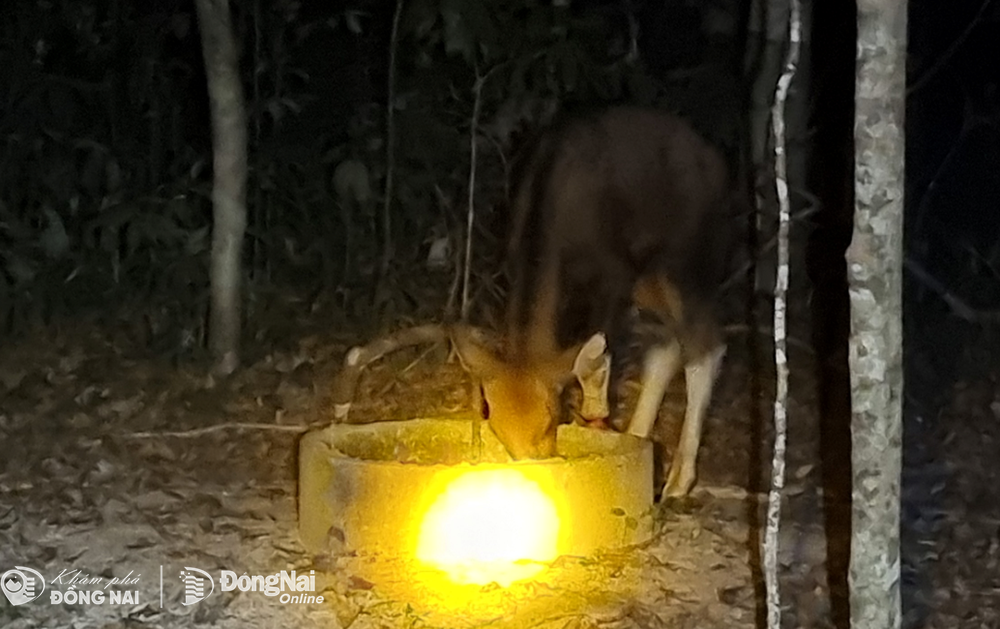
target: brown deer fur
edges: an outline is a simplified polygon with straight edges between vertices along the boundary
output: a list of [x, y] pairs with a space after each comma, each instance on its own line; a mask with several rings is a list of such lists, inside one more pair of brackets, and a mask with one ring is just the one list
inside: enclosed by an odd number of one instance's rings
[[667, 478], [665, 495], [685, 495], [693, 485], [703, 420], [725, 347], [715, 311], [719, 288], [726, 276], [735, 226], [732, 211], [732, 188], [723, 157], [682, 120], [668, 113], [638, 108], [616, 108], [597, 115], [571, 119], [542, 136], [515, 191], [509, 261], [513, 266], [513, 284], [507, 307], [503, 352], [493, 352], [466, 331], [455, 334], [456, 346], [467, 367], [479, 376], [489, 424], [513, 458], [541, 458], [555, 455], [562, 390], [576, 377], [585, 392], [581, 415], [592, 420], [608, 417], [607, 387], [610, 352], [604, 334], [617, 338], [632, 305], [655, 315], [671, 333], [672, 341], [646, 348], [640, 397], [629, 425], [629, 433], [648, 438], [668, 383], [682, 364], [685, 368], [688, 404], [679, 444]]

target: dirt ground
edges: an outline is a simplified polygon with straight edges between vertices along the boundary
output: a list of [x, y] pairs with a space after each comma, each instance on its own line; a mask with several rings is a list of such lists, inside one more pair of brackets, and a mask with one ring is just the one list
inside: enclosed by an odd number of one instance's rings
[[[247, 368], [226, 382], [212, 382], [201, 367], [139, 356], [122, 337], [83, 325], [4, 347], [0, 365], [0, 571], [26, 565], [51, 578], [74, 570], [101, 579], [133, 577], [138, 600], [122, 605], [54, 605], [45, 597], [17, 607], [0, 601], [3, 627], [247, 627], [442, 628], [609, 628], [755, 627], [762, 621], [759, 528], [764, 500], [748, 488], [765, 487], [770, 463], [768, 422], [754, 421], [750, 362], [743, 333], [736, 330], [707, 423], [696, 489], [691, 498], [660, 504], [656, 539], [644, 546], [594, 557], [561, 559], [535, 582], [484, 590], [465, 610], [441, 610], [421, 600], [393, 600], [393, 566], [379, 566], [383, 580], [362, 578], [357, 556], [308, 556], [296, 536], [296, 448], [303, 431], [329, 422], [329, 385], [346, 349], [365, 340], [350, 331], [303, 325], [297, 338], [246, 355]], [[1000, 519], [997, 512], [998, 471], [986, 463], [996, 456], [1000, 406], [994, 377], [957, 384], [934, 416], [913, 415], [919, 426], [909, 432], [903, 525], [904, 597], [907, 627], [995, 627], [1000, 613]], [[787, 487], [780, 551], [782, 600], [786, 627], [833, 627], [834, 611], [846, 601], [829, 595], [816, 388], [809, 352], [793, 347]], [[354, 414], [383, 420], [465, 414], [467, 401], [466, 377], [444, 348], [404, 350], [373, 366], [362, 381]], [[316, 593], [325, 596], [322, 604], [284, 604], [259, 592], [217, 592], [194, 605], [184, 605], [181, 571], [192, 567], [212, 573], [269, 574], [282, 570], [315, 571]], [[660, 436], [670, 449], [675, 441], [684, 402], [682, 382], [675, 382], [663, 407]], [[834, 527], [832, 548], [844, 548], [848, 531]], [[771, 403], [765, 394], [757, 407], [768, 418]], [[770, 374], [759, 383], [763, 392], [774, 390]]]

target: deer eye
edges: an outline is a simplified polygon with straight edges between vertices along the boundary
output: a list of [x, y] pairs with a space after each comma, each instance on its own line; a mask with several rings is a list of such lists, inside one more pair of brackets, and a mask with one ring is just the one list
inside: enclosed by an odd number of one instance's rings
[[480, 384], [479, 390], [480, 410], [481, 418], [489, 420], [490, 411], [489, 404], [483, 388]]

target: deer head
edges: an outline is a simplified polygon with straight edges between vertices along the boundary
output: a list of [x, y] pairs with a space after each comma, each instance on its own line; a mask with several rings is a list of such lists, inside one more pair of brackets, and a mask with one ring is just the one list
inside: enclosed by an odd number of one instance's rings
[[458, 353], [465, 367], [476, 379], [481, 401], [478, 411], [514, 460], [545, 458], [556, 455], [556, 432], [561, 414], [562, 391], [575, 378], [580, 382], [584, 393], [581, 414], [590, 420], [608, 417], [607, 387], [610, 361], [605, 336], [598, 332], [586, 342], [553, 355], [508, 357], [488, 346], [480, 332], [467, 328], [456, 328], [452, 335]]

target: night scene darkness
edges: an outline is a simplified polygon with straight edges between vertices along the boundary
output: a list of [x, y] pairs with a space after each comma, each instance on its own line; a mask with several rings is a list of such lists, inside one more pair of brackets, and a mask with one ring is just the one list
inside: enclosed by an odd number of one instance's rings
[[1000, 0], [0, 0], [0, 627], [564, 629], [783, 628], [968, 629], [1000, 626]]

